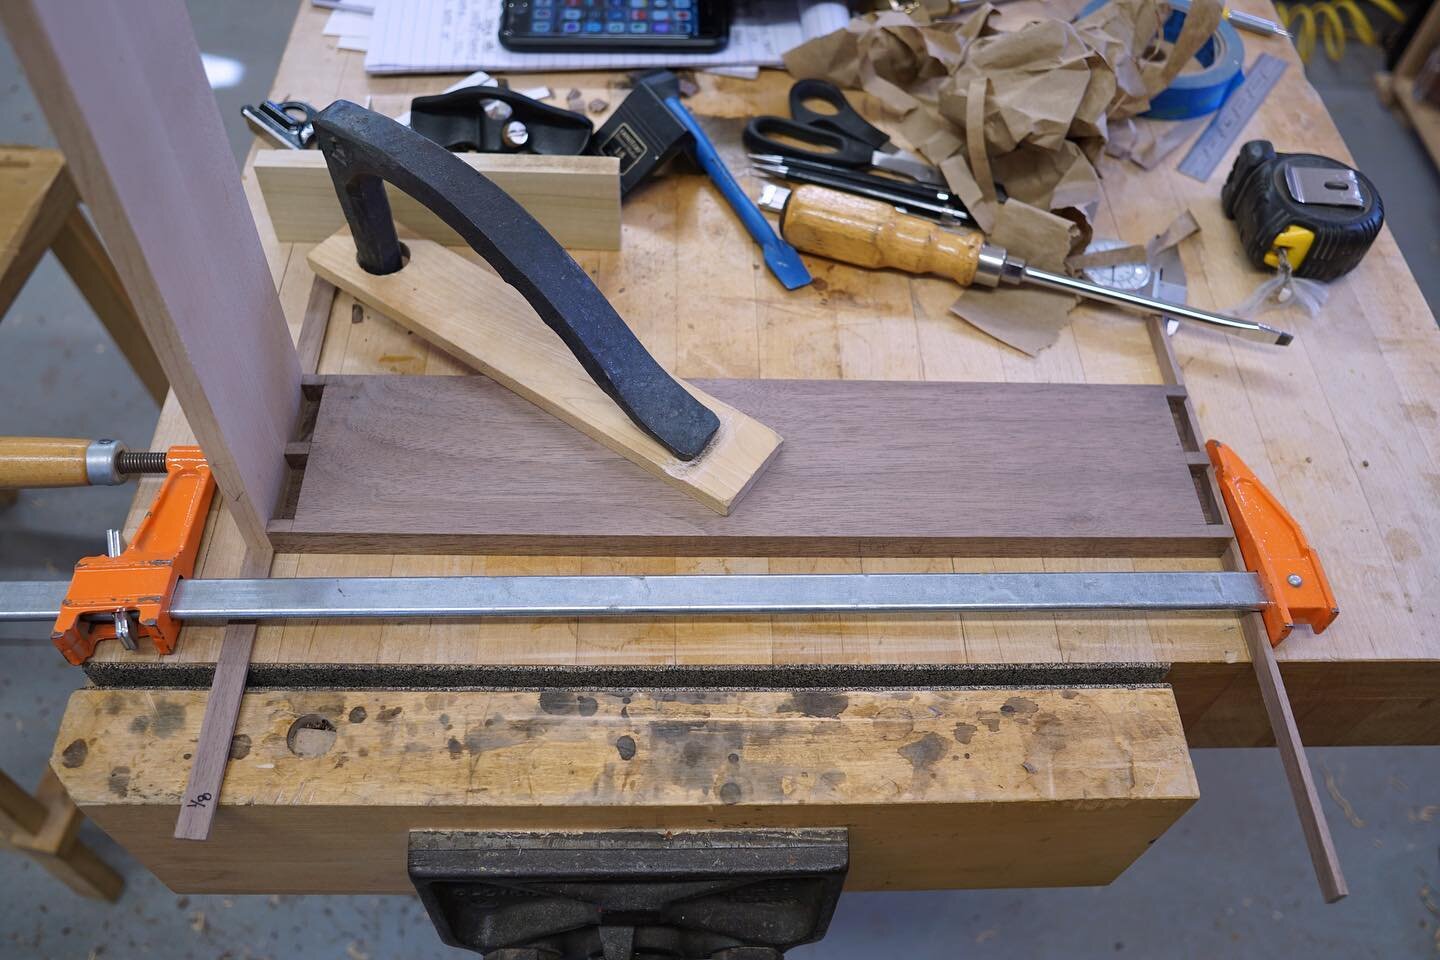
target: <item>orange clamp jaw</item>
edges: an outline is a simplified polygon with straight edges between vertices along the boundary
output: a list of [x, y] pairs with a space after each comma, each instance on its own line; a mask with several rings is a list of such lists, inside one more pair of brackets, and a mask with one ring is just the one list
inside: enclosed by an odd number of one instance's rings
[[1246, 568], [1257, 575], [1271, 603], [1261, 613], [1272, 646], [1278, 646], [1290, 633], [1296, 622], [1308, 624], [1316, 634], [1324, 631], [1338, 615], [1338, 607], [1319, 558], [1296, 521], [1244, 463], [1230, 448], [1212, 439], [1206, 445]]
[[148, 513], [142, 520], [130, 545], [118, 556], [91, 556], [78, 561], [50, 639], [71, 664], [80, 665], [92, 655], [98, 642], [115, 637], [114, 616], [120, 610], [138, 616], [138, 636], [151, 638], [158, 653], [173, 654], [180, 626], [167, 613], [177, 581], [192, 574], [215, 485], [207, 462], [197, 446], [176, 446], [167, 451], [167, 475]]

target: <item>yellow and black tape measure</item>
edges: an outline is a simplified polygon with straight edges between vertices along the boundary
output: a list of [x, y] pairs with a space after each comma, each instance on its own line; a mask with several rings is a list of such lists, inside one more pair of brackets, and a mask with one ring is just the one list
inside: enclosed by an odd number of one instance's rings
[[1236, 221], [1245, 252], [1255, 267], [1279, 268], [1282, 251], [1294, 276], [1324, 281], [1334, 280], [1356, 267], [1380, 231], [1384, 221], [1383, 203], [1373, 184], [1364, 175], [1341, 162], [1315, 154], [1277, 153], [1270, 141], [1256, 140], [1244, 144], [1221, 192], [1224, 214]]

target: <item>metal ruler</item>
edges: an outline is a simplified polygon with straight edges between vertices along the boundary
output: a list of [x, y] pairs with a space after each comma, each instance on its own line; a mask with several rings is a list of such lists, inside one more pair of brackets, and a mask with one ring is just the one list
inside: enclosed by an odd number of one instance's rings
[[1252, 66], [1240, 87], [1233, 92], [1187, 153], [1178, 168], [1180, 172], [1202, 182], [1207, 181], [1235, 141], [1286, 70], [1287, 64], [1277, 57], [1266, 53], [1260, 55]]
[[[296, 618], [387, 619], [713, 615], [867, 614], [880, 612], [1199, 611], [1259, 611], [1270, 604], [1257, 576], [1248, 572], [1099, 572], [1075, 573], [602, 576], [454, 577], [217, 579], [180, 580], [167, 614], [185, 622], [257, 621]], [[0, 581], [0, 621], [51, 621], [56, 617], [69, 585], [66, 581]]]

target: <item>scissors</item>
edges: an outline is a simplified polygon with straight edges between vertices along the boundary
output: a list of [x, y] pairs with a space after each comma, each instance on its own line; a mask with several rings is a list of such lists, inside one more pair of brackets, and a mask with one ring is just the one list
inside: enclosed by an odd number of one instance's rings
[[[789, 93], [790, 118], [759, 116], [749, 120], [744, 132], [744, 142], [753, 151], [844, 168], [862, 170], [877, 168], [901, 174], [923, 183], [940, 185], [945, 182], [938, 170], [916, 155], [896, 148], [885, 133], [869, 123], [852, 108], [839, 88], [827, 81], [806, 79], [795, 82]], [[825, 104], [829, 110], [813, 110], [811, 103]]]

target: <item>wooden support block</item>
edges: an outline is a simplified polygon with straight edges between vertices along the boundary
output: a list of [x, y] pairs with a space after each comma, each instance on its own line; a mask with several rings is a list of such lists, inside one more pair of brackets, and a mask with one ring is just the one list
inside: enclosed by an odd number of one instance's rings
[[[1197, 787], [1172, 694], [1154, 687], [881, 691], [323, 691], [275, 690], [245, 695], [218, 813], [207, 845], [186, 844], [171, 837], [172, 815], [197, 738], [203, 692], [81, 690], [72, 696], [57, 740], [57, 767], [82, 810], [102, 827], [124, 834], [128, 849], [174, 891], [200, 893], [406, 893], [405, 844], [409, 829], [573, 829], [847, 826], [852, 844], [849, 886], [858, 890], [1101, 884], [1110, 882], [1196, 800]], [[115, 770], [129, 778], [124, 792], [113, 789]], [[174, 721], [156, 728], [156, 713]]]
[[[611, 157], [514, 155], [466, 153], [459, 158], [489, 178], [533, 215], [563, 246], [573, 249], [620, 250], [621, 222], [618, 159]], [[317, 151], [274, 150], [258, 150], [254, 159], [254, 173], [279, 242], [318, 243], [346, 225], [324, 157]], [[386, 186], [395, 222], [424, 238], [450, 245], [464, 245], [459, 236], [426, 208], [399, 190]]]
[[681, 461], [641, 430], [591, 378], [558, 336], [541, 321], [521, 294], [489, 270], [432, 241], [411, 241], [409, 261], [401, 271], [387, 276], [371, 275], [357, 264], [355, 243], [346, 229], [312, 249], [307, 259], [316, 274], [660, 479], [678, 488], [719, 514], [727, 515], [779, 450], [782, 438], [766, 425], [693, 387], [686, 388], [717, 415], [721, 426], [705, 451], [692, 462]]

